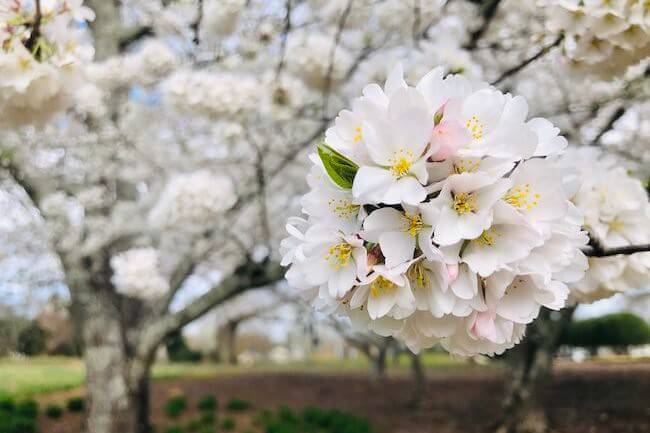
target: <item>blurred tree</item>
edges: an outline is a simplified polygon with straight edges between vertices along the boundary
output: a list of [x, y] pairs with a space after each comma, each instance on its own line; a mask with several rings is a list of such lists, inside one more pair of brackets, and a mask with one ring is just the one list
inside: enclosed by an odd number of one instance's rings
[[35, 356], [44, 353], [46, 349], [46, 345], [47, 333], [39, 325], [37, 321], [32, 321], [28, 327], [24, 329], [19, 333], [17, 350], [22, 353], [28, 356]]
[[561, 344], [564, 344], [577, 347], [584, 347], [592, 349], [604, 346], [610, 346], [620, 351], [630, 346], [648, 344], [650, 343], [650, 326], [641, 318], [631, 313], [617, 313], [600, 317], [574, 322], [564, 331], [561, 337]]
[[197, 362], [201, 360], [201, 353], [192, 350], [187, 344], [181, 330], [177, 330], [166, 338], [165, 343], [169, 360], [173, 362]]

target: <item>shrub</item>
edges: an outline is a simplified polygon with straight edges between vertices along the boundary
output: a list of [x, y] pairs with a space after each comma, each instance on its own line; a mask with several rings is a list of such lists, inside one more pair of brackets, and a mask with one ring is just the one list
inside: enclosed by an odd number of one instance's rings
[[187, 407], [187, 400], [185, 396], [179, 395], [180, 396], [171, 397], [167, 402], [165, 410], [167, 415], [172, 418], [176, 418], [183, 412], [184, 412]]
[[6, 417], [0, 417], [0, 432], [5, 433], [36, 433], [37, 429], [36, 420], [32, 418], [29, 418], [17, 415], [14, 415]]
[[186, 427], [186, 431], [190, 433], [195, 433], [199, 432], [202, 428], [203, 426], [200, 419], [193, 419], [188, 422]]
[[217, 399], [213, 396], [210, 395], [202, 397], [197, 404], [197, 408], [202, 411], [214, 411], [217, 407], [218, 404]]
[[46, 340], [47, 336], [45, 331], [34, 321], [26, 328], [19, 333], [17, 347], [18, 351], [28, 356], [32, 356], [40, 354], [44, 352], [46, 348]]
[[581, 321], [573, 322], [561, 338], [562, 343], [573, 346], [592, 348], [603, 346], [623, 347], [650, 343], [650, 327], [644, 320], [633, 314], [629, 313], [618, 313]]
[[34, 400], [26, 400], [16, 404], [14, 412], [18, 417], [22, 417], [30, 419], [35, 419], [38, 415], [38, 403]]
[[184, 431], [182, 427], [178, 426], [173, 426], [168, 428], [167, 427], [166, 433], [184, 433]]
[[242, 411], [250, 409], [251, 405], [251, 403], [245, 400], [240, 399], [236, 398], [233, 398], [228, 402], [226, 407], [228, 410], [235, 411]]
[[45, 409], [45, 414], [48, 418], [57, 419], [61, 417], [63, 413], [63, 409], [61, 406], [52, 404], [53, 405], [48, 405]]
[[182, 331], [176, 331], [166, 338], [165, 343], [168, 355], [170, 361], [175, 362], [198, 362], [201, 358], [201, 354], [198, 352], [192, 351], [187, 344], [181, 332]]
[[80, 412], [84, 410], [85, 406], [85, 402], [83, 398], [81, 397], [72, 397], [74, 398], [70, 398], [67, 402], [67, 407], [69, 411], [74, 412]]
[[216, 420], [215, 414], [211, 413], [204, 413], [199, 417], [200, 423], [204, 426], [213, 426]]
[[349, 414], [336, 410], [326, 410], [318, 408], [307, 408], [299, 415], [287, 407], [282, 407], [275, 413], [262, 413], [254, 420], [262, 425], [267, 433], [372, 433], [372, 429], [367, 421]]
[[226, 431], [230, 431], [234, 429], [236, 425], [235, 421], [232, 417], [227, 417], [226, 419], [225, 417], [221, 423], [221, 428]]
[[5, 413], [10, 413], [14, 411], [15, 407], [15, 403], [13, 399], [9, 398], [3, 398], [1, 399], [0, 400], [0, 411], [7, 412]]

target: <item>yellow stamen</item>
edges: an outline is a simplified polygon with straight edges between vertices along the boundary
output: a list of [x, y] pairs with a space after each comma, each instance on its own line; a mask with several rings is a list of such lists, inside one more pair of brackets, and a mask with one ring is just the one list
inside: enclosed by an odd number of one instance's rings
[[419, 234], [423, 227], [423, 222], [421, 216], [417, 214], [413, 214], [405, 213], [404, 218], [404, 231], [408, 232], [411, 236], [415, 236]]
[[356, 133], [353, 138], [354, 143], [357, 143], [363, 139], [362, 128], [360, 127], [356, 127], [355, 130]]
[[490, 247], [494, 245], [495, 237], [502, 236], [495, 229], [491, 228], [483, 231], [479, 237], [472, 241], [482, 246], [490, 246]]
[[407, 175], [412, 165], [413, 157], [413, 153], [409, 150], [399, 149], [389, 161], [391, 165], [390, 170], [394, 176], [398, 179]]
[[357, 214], [360, 208], [359, 205], [352, 204], [350, 200], [344, 199], [328, 199], [328, 206], [333, 213], [342, 219], [346, 219], [351, 217]]
[[464, 193], [457, 193], [453, 196], [454, 200], [452, 206], [453, 209], [460, 215], [476, 211], [476, 197], [474, 193]]
[[468, 172], [469, 173], [473, 173], [477, 171], [480, 165], [480, 159], [474, 160], [470, 160], [460, 159], [454, 163], [454, 172], [457, 174]]
[[383, 295], [392, 293], [397, 287], [397, 285], [384, 277], [383, 276], [379, 276], [371, 283], [370, 288], [370, 295], [375, 298]]
[[419, 288], [424, 289], [430, 286], [430, 275], [424, 267], [422, 261], [418, 261], [409, 268], [407, 272], [407, 276], [413, 284], [413, 288]]
[[504, 198], [506, 202], [516, 208], [530, 210], [539, 204], [539, 200], [542, 196], [538, 193], [531, 194], [530, 184], [528, 183], [524, 185], [519, 185], [512, 188], [507, 192]]
[[471, 118], [466, 121], [466, 127], [471, 134], [474, 140], [479, 140], [483, 138], [484, 132], [484, 124], [480, 122], [477, 116], [473, 115]]
[[331, 246], [328, 250], [328, 252], [325, 257], [325, 258], [336, 271], [348, 265], [350, 261], [352, 254], [352, 246], [347, 243], [341, 243]]

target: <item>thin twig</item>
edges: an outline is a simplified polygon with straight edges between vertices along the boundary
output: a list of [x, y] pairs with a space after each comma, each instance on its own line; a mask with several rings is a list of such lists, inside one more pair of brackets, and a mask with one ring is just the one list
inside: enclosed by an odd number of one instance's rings
[[284, 23], [284, 27], [281, 36], [280, 59], [276, 69], [275, 80], [278, 84], [285, 64], [286, 56], [286, 49], [289, 35], [291, 31], [292, 21], [291, 23], [292, 4], [292, 0], [286, 0], [286, 13]]
[[509, 77], [514, 75], [523, 69], [531, 63], [546, 55], [549, 52], [555, 47], [559, 45], [563, 39], [563, 36], [559, 36], [554, 42], [541, 48], [538, 52], [523, 61], [517, 65], [507, 70], [500, 75], [496, 80], [491, 83], [493, 85], [497, 85], [504, 80]]
[[412, 36], [414, 45], [417, 44], [420, 34], [420, 29], [422, 17], [421, 4], [421, 0], [414, 0], [414, 6], [413, 10], [414, 16], [412, 32]]
[[193, 43], [198, 46], [200, 43], [200, 28], [204, 13], [203, 0], [198, 0], [197, 5], [197, 16], [195, 20], [191, 25], [191, 28], [193, 32]]
[[329, 55], [329, 61], [328, 68], [325, 79], [325, 83], [323, 91], [322, 117], [325, 118], [327, 115], [332, 83], [332, 78], [334, 66], [336, 51], [340, 42], [341, 36], [352, 7], [354, 0], [349, 0], [345, 8], [339, 18], [337, 28]]

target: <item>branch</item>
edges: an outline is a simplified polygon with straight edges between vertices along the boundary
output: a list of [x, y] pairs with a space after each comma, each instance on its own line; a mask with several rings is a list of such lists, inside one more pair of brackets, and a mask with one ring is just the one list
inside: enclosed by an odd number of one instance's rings
[[197, 16], [195, 21], [190, 26], [193, 32], [193, 43], [198, 46], [200, 43], [200, 29], [201, 23], [203, 19], [204, 10], [203, 5], [203, 0], [198, 0], [197, 5]]
[[499, 5], [501, 0], [489, 0], [481, 6], [481, 15], [483, 16], [483, 20], [481, 26], [475, 31], [471, 35], [470, 40], [465, 47], [468, 50], [474, 50], [477, 46], [478, 42], [483, 36], [487, 31], [492, 21], [496, 14]]
[[292, 21], [291, 23], [292, 0], [286, 0], [286, 13], [285, 17], [284, 26], [281, 37], [280, 58], [276, 71], [275, 79], [278, 83], [285, 64], [286, 52], [286, 48], [290, 31], [291, 31]]
[[120, 38], [118, 42], [118, 47], [120, 52], [126, 51], [130, 46], [144, 38], [155, 34], [153, 28], [149, 26], [142, 26], [126, 30]]
[[500, 75], [496, 80], [491, 83], [493, 85], [497, 85], [504, 80], [509, 77], [517, 73], [533, 62], [544, 56], [549, 52], [555, 47], [559, 45], [563, 39], [563, 36], [559, 36], [554, 42], [542, 48], [536, 53], [519, 64], [507, 70]]
[[598, 244], [593, 244], [588, 247], [585, 251], [585, 255], [589, 257], [608, 257], [618, 255], [629, 255], [642, 252], [650, 252], [650, 244], [640, 245], [633, 245], [621, 247], [607, 249]]
[[613, 128], [615, 123], [624, 115], [626, 111], [625, 107], [621, 106], [611, 115], [604, 127], [603, 127], [589, 144], [591, 146], [597, 146], [601, 138], [609, 131]]
[[235, 272], [181, 310], [156, 319], [144, 326], [137, 352], [138, 357], [142, 359], [148, 359], [163, 339], [172, 332], [181, 328], [192, 321], [206, 313], [212, 308], [249, 289], [262, 287], [281, 280], [284, 275], [284, 270], [277, 262], [267, 262], [259, 264], [251, 262], [246, 262], [234, 271]]
[[332, 76], [334, 68], [335, 56], [345, 24], [351, 11], [354, 0], [349, 0], [339, 19], [337, 28], [329, 55], [329, 63], [324, 85], [323, 94], [322, 116], [324, 119], [327, 115], [332, 82]]
[[38, 40], [40, 37], [40, 28], [42, 17], [41, 7], [40, 0], [35, 0], [35, 13], [30, 35], [28, 39], [25, 43], [25, 47], [26, 47], [28, 51], [32, 52], [37, 59], [35, 50]]

